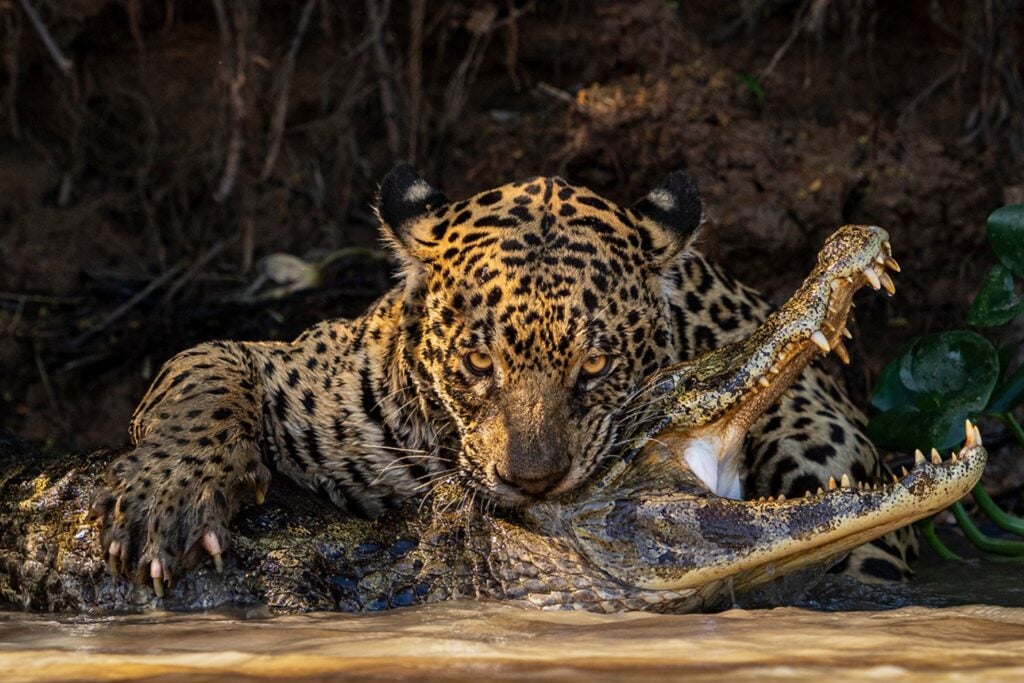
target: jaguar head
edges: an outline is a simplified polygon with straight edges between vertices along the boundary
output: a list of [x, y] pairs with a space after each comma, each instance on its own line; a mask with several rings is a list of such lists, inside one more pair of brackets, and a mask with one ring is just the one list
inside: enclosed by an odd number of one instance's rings
[[380, 188], [378, 210], [384, 235], [402, 263], [406, 294], [406, 338], [410, 365], [421, 386], [429, 389], [447, 412], [461, 439], [457, 468], [468, 486], [500, 506], [518, 506], [571, 491], [588, 479], [603, 459], [615, 452], [630, 417], [624, 410], [645, 377], [675, 358], [675, 339], [666, 292], [674, 265], [691, 244], [701, 220], [701, 203], [695, 183], [678, 171], [629, 209], [558, 178], [536, 178], [495, 188], [454, 203], [404, 165], [387, 175]]

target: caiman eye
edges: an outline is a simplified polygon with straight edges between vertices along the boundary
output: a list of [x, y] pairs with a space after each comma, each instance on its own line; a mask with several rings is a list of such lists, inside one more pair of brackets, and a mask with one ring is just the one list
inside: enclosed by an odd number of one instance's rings
[[583, 361], [580, 372], [581, 377], [588, 379], [602, 376], [607, 373], [611, 366], [611, 362], [610, 357], [606, 354], [601, 354], [595, 353], [587, 356]]
[[479, 376], [487, 376], [493, 373], [493, 360], [489, 354], [478, 351], [470, 351], [464, 358], [464, 363], [469, 371]]

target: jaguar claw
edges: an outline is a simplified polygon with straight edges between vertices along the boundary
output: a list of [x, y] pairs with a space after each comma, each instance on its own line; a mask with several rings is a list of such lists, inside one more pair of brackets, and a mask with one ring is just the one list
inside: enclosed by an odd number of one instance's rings
[[165, 594], [164, 587], [162, 566], [159, 560], [153, 559], [150, 564], [150, 574], [153, 584], [154, 592], [158, 598], [163, 598]]
[[108, 550], [107, 565], [108, 571], [114, 579], [117, 579], [119, 572], [119, 563], [122, 547], [119, 541], [112, 541], [109, 546]]
[[219, 540], [214, 532], [206, 532], [201, 540], [204, 548], [211, 556], [214, 562], [215, 568], [218, 574], [223, 573], [224, 568], [224, 564], [222, 556], [222, 549]]

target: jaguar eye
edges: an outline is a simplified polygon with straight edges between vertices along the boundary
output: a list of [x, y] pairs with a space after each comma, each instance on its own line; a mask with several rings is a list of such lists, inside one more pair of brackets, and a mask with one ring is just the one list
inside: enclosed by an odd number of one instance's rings
[[606, 354], [589, 354], [583, 361], [580, 373], [583, 378], [593, 378], [601, 376], [607, 373], [611, 366], [610, 357]]
[[491, 374], [493, 370], [493, 360], [489, 354], [478, 351], [471, 351], [464, 358], [465, 365], [472, 373], [481, 376], [486, 376]]

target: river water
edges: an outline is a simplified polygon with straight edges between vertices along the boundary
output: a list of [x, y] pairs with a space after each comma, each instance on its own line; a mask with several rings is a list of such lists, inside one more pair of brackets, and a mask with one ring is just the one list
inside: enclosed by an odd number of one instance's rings
[[[222, 681], [311, 681], [337, 678], [390, 679], [405, 677], [447, 679], [638, 680], [805, 680], [1024, 681], [1024, 574], [1020, 565], [946, 563], [924, 568], [918, 580], [906, 586], [874, 588], [829, 576], [808, 595], [789, 595], [790, 606], [773, 608], [736, 608], [712, 615], [600, 614], [527, 611], [494, 603], [458, 602], [361, 615], [325, 613], [273, 617], [262, 612], [186, 614], [160, 613], [97, 617], [0, 613], [0, 680], [10, 683], [25, 681], [211, 680]], [[775, 602], [786, 597], [769, 593], [754, 599]]]

